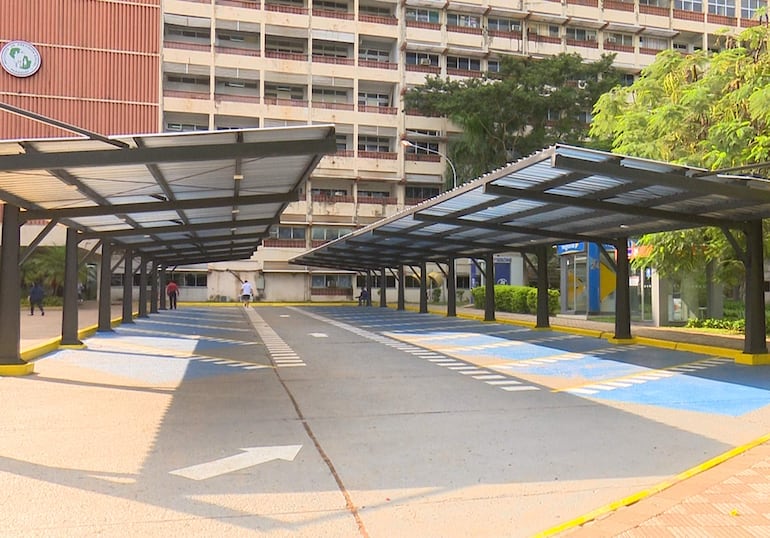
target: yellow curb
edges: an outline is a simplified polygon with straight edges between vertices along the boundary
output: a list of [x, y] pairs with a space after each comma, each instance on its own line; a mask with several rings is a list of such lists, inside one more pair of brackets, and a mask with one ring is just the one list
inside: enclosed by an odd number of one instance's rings
[[615, 502], [610, 503], [584, 515], [534, 535], [533, 538], [542, 538], [556, 535], [567, 530], [578, 527], [595, 520], [601, 516], [636, 503], [643, 499], [665, 490], [683, 481], [712, 468], [749, 450], [770, 441], [770, 434], [765, 434], [757, 439], [727, 451], [703, 463], [689, 469], [677, 475], [670, 480], [665, 481]]
[[83, 343], [79, 343], [81, 344], [61, 344], [58, 349], [85, 349], [87, 346]]
[[21, 364], [4, 365], [0, 365], [0, 377], [9, 376], [24, 376], [32, 374], [34, 371], [34, 364], [30, 362], [26, 362]]
[[613, 336], [611, 337], [607, 337], [606, 340], [610, 343], [618, 345], [627, 345], [636, 344], [637, 342], [636, 337], [626, 338], [616, 338]]
[[735, 358], [735, 362], [741, 364], [754, 366], [755, 365], [766, 365], [770, 364], [770, 353], [762, 354], [753, 354], [739, 353]]
[[20, 356], [22, 360], [29, 361], [54, 351], [58, 349], [61, 341], [61, 337], [57, 337], [36, 346], [21, 351]]

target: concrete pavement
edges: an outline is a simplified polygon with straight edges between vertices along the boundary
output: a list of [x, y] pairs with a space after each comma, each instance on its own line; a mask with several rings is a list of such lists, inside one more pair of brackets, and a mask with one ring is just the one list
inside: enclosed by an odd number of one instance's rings
[[[761, 437], [702, 463], [679, 475], [609, 504], [600, 506], [578, 518], [542, 531], [539, 536], [601, 537], [610, 536], [644, 537], [649, 536], [770, 536], [770, 436]], [[632, 333], [648, 340], [649, 344], [662, 346], [681, 345], [708, 349], [709, 355], [730, 357], [742, 348], [742, 338], [708, 335], [692, 331], [635, 326]], [[45, 317], [22, 315], [22, 350], [29, 350], [56, 338], [61, 331], [61, 310], [48, 309]], [[612, 325], [573, 318], [552, 318], [553, 328], [601, 337], [612, 334]], [[80, 328], [95, 327], [97, 316], [95, 303], [87, 303], [81, 307], [79, 315]], [[498, 321], [525, 324], [533, 323], [531, 317], [498, 313]], [[478, 316], [478, 311], [461, 309], [461, 315]], [[113, 309], [113, 318], [120, 317], [120, 304]], [[29, 417], [37, 420], [47, 420], [33, 411]], [[57, 439], [50, 439], [50, 443], [57, 444]], [[754, 366], [759, 370], [767, 366]], [[135, 425], [141, 430], [141, 423]]]

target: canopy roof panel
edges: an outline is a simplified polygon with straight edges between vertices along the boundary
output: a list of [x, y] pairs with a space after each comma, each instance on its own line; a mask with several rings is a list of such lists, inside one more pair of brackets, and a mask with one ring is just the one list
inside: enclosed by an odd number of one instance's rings
[[159, 261], [177, 264], [249, 257], [289, 203], [298, 199], [298, 190], [324, 155], [336, 150], [334, 125], [315, 125], [298, 127], [227, 130], [212, 132], [170, 133], [92, 139], [76, 138], [0, 142], [0, 199], [22, 208], [22, 219], [51, 219], [76, 229], [86, 238], [109, 240], [118, 246], [135, 248], [135, 255], [149, 254]]
[[770, 181], [753, 177], [718, 174], [707, 170], [642, 159], [565, 145], [556, 145], [499, 169], [436, 197], [293, 258], [290, 263], [312, 266], [354, 270], [366, 270], [436, 261], [444, 262], [450, 257], [480, 257], [493, 252], [528, 251], [537, 246], [576, 241], [607, 243], [623, 237], [633, 237], [648, 233], [705, 226], [716, 226], [726, 229], [741, 229], [746, 221], [770, 217]]

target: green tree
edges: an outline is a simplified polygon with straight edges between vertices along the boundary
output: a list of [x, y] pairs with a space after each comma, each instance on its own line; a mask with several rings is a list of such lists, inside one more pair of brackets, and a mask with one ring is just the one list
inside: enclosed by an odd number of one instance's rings
[[508, 162], [557, 142], [570, 143], [586, 143], [588, 136], [586, 118], [599, 96], [618, 83], [618, 75], [612, 65], [615, 56], [607, 55], [597, 62], [587, 63], [577, 54], [562, 54], [544, 59], [511, 56], [503, 57], [500, 71], [485, 78], [472, 78], [461, 80], [443, 79], [437, 76], [428, 77], [424, 85], [410, 89], [405, 95], [405, 106], [426, 115], [447, 117], [461, 129], [461, 135], [451, 141], [448, 152], [457, 169], [459, 182], [477, 177]]
[[[590, 134], [599, 145], [609, 145], [614, 152], [715, 170], [740, 167], [740, 173], [765, 175], [765, 164], [770, 158], [770, 136], [767, 131], [770, 118], [770, 55], [768, 51], [769, 28], [760, 25], [743, 31], [737, 35], [722, 34], [724, 49], [718, 52], [699, 51], [685, 56], [673, 50], [662, 51], [632, 86], [617, 87], [601, 96], [596, 104]], [[642, 237], [640, 243], [650, 245], [649, 255], [635, 261], [635, 265], [654, 265], [662, 274], [671, 276], [703, 271], [708, 261], [716, 264], [715, 278], [727, 284], [736, 284], [743, 277], [743, 267], [721, 230], [704, 228], [662, 233]], [[742, 244], [742, 234], [735, 234], [735, 239]]]
[[[49, 295], [61, 295], [64, 282], [66, 251], [64, 246], [38, 247], [21, 267], [21, 273], [22, 285], [27, 288], [36, 281], [41, 283]], [[78, 276], [81, 282], [85, 282], [87, 275], [87, 268], [83, 264], [78, 271]]]

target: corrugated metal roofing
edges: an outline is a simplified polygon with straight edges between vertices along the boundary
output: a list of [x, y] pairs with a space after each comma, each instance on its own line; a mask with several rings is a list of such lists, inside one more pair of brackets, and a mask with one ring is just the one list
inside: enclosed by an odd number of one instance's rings
[[493, 252], [528, 251], [537, 246], [576, 241], [607, 243], [617, 239], [662, 231], [710, 225], [739, 230], [745, 221], [770, 217], [770, 181], [746, 176], [723, 175], [705, 170], [564, 145], [556, 145], [487, 174], [475, 180], [292, 259], [294, 264], [355, 270], [377, 269], [430, 261], [445, 262], [448, 257], [480, 257]]
[[324, 155], [336, 151], [335, 132], [333, 125], [310, 126], [115, 137], [104, 139], [57, 139], [0, 142], [0, 199], [20, 207], [22, 220], [52, 219], [78, 230], [83, 238], [107, 239], [119, 247], [133, 248], [135, 255], [148, 255], [162, 263], [178, 264], [250, 257], [271, 226], [279, 222], [280, 216], [288, 203], [297, 199], [298, 190]]

